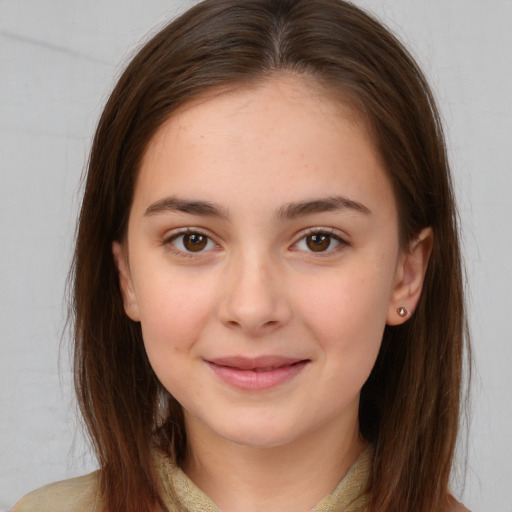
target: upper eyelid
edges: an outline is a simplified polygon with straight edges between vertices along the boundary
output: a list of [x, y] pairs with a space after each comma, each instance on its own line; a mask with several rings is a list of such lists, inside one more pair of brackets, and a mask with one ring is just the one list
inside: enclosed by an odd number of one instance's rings
[[[309, 228], [299, 233], [295, 240], [291, 245], [289, 249], [293, 252], [307, 253], [308, 257], [312, 255], [316, 258], [327, 258], [332, 257], [338, 254], [346, 248], [351, 246], [351, 245], [346, 236], [334, 228], [318, 228]], [[338, 246], [325, 251], [318, 251], [318, 252], [300, 249], [296, 246], [308, 236], [315, 234], [325, 234], [338, 242]]]
[[[315, 234], [327, 234], [338, 240], [345, 245], [350, 245], [347, 235], [342, 231], [332, 227], [320, 226], [313, 227], [309, 227], [296, 232], [292, 239], [292, 246], [296, 244], [305, 237]], [[182, 235], [197, 233], [205, 236], [214, 242], [217, 246], [221, 247], [223, 245], [219, 241], [217, 236], [209, 230], [207, 229], [195, 226], [184, 226], [186, 227], [172, 229], [163, 236], [162, 240], [164, 244], [168, 243], [173, 240]]]
[[[200, 259], [202, 260], [207, 259], [212, 256], [212, 252], [222, 246], [211, 236], [200, 229], [187, 227], [187, 228], [176, 229], [171, 233], [163, 237], [161, 244], [163, 246], [177, 257], [190, 259], [191, 261]], [[184, 250], [174, 246], [174, 241], [180, 237], [187, 235], [188, 234], [198, 234], [206, 237], [216, 246], [207, 250], [193, 251]]]
[[[192, 227], [185, 227], [183, 228], [178, 228], [166, 233], [162, 238], [160, 243], [176, 255], [178, 255], [195, 258], [201, 257], [205, 257], [213, 251], [217, 250], [223, 246], [207, 231], [200, 228]], [[183, 250], [175, 247], [173, 242], [180, 237], [189, 234], [197, 234], [207, 237], [215, 246], [215, 247], [205, 250], [198, 251], [196, 252]]]
[[205, 236], [213, 241], [217, 244], [220, 245], [216, 239], [215, 235], [214, 235], [208, 230], [202, 228], [196, 227], [192, 227], [188, 226], [181, 228], [177, 228], [170, 230], [163, 235], [163, 242], [165, 243], [178, 237], [181, 235], [194, 234], [196, 233]]
[[294, 244], [306, 237], [310, 235], [317, 234], [326, 234], [333, 237], [338, 239], [343, 242], [347, 244], [349, 243], [348, 236], [341, 231], [331, 227], [323, 227], [313, 227], [307, 228], [298, 232], [294, 237]]

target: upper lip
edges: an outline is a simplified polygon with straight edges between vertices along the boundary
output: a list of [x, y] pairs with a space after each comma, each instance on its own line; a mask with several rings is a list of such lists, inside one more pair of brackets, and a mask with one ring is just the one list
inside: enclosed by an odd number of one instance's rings
[[231, 368], [243, 370], [268, 369], [278, 368], [284, 366], [288, 366], [307, 360], [301, 358], [270, 355], [268, 356], [262, 356], [253, 358], [241, 356], [221, 357], [222, 358], [207, 359], [206, 362], [220, 366], [231, 367]]

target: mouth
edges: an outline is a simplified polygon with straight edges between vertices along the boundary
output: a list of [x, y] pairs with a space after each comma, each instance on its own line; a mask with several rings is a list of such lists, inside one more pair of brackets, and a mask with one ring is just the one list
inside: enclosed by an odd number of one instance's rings
[[251, 390], [256, 391], [269, 389], [283, 384], [302, 372], [311, 360], [276, 356], [265, 356], [256, 358], [234, 357], [220, 358], [205, 360], [216, 376], [229, 386], [244, 390]]

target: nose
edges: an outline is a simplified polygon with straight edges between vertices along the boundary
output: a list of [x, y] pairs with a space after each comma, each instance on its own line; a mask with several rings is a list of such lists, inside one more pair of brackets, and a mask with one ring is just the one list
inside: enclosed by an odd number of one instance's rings
[[270, 333], [284, 326], [290, 321], [292, 314], [282, 273], [270, 258], [254, 256], [241, 258], [231, 263], [230, 268], [226, 270], [222, 298], [218, 306], [218, 315], [221, 322], [230, 329], [237, 329], [252, 337], [260, 337]]

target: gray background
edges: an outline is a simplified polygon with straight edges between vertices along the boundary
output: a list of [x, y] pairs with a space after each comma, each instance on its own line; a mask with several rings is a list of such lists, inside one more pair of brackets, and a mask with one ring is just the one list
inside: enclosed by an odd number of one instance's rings
[[[20, 495], [46, 483], [91, 471], [95, 466], [77, 424], [71, 386], [65, 320], [64, 284], [69, 265], [81, 177], [99, 111], [124, 64], [146, 34], [194, 2], [154, 0], [147, 2], [131, 0], [0, 0], [0, 510], [9, 508]], [[512, 376], [512, 321], [512, 200], [512, 0], [361, 0], [357, 3], [373, 11], [398, 34], [423, 66], [435, 90], [443, 114], [463, 225], [463, 238], [470, 291], [470, 316], [476, 362], [465, 490], [455, 478], [454, 490], [473, 511], [511, 512], [512, 456]]]

